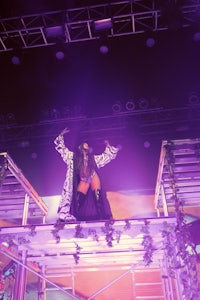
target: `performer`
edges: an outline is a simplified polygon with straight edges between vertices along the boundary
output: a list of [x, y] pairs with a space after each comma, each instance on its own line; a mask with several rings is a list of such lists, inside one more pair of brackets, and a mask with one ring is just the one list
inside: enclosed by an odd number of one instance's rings
[[115, 159], [120, 148], [120, 146], [116, 147], [112, 146], [106, 140], [106, 147], [103, 153], [98, 155], [93, 155], [92, 149], [87, 142], [84, 142], [79, 145], [76, 151], [71, 151], [65, 146], [64, 135], [70, 131], [68, 128], [65, 128], [54, 141], [55, 145], [55, 149], [59, 152], [63, 160], [67, 165], [66, 177], [64, 183], [60, 202], [58, 210], [59, 222], [87, 220], [107, 220], [112, 218], [112, 215], [109, 203], [106, 197], [106, 193], [103, 191], [98, 173], [98, 169], [108, 164], [111, 160]]

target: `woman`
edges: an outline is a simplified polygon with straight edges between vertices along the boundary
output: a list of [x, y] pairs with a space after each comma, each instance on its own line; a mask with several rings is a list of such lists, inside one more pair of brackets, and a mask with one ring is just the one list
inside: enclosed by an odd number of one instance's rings
[[120, 147], [115, 147], [106, 142], [106, 147], [104, 152], [99, 155], [93, 155], [92, 151], [87, 142], [81, 143], [76, 151], [72, 152], [65, 146], [64, 135], [70, 131], [68, 128], [65, 128], [54, 141], [55, 145], [55, 149], [59, 152], [63, 160], [67, 165], [66, 177], [64, 183], [60, 202], [58, 210], [59, 217], [59, 221], [63, 222], [67, 221], [84, 220], [101, 220], [110, 219], [112, 216], [111, 210], [106, 195], [103, 191], [98, 173], [98, 169], [104, 166], [112, 160], [115, 159]]

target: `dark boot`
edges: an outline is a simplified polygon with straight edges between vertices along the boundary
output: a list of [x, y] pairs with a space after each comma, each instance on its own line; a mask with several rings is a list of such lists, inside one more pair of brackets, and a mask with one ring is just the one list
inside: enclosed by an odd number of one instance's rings
[[104, 217], [104, 211], [103, 202], [101, 190], [98, 189], [93, 191], [93, 195], [94, 199], [97, 212], [97, 213], [99, 219], [103, 219]]
[[77, 191], [77, 196], [76, 200], [77, 202], [77, 207], [76, 205], [77, 208], [78, 213], [83, 206], [85, 202], [86, 195], [79, 191]]

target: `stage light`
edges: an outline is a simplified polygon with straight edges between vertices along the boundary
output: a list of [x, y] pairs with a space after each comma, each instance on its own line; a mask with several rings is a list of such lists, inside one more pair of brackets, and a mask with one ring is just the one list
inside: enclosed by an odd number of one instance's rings
[[143, 147], [147, 149], [150, 148], [151, 144], [149, 141], [145, 141], [143, 145], [145, 146]]
[[146, 41], [146, 46], [150, 48], [154, 47], [155, 43], [155, 39], [153, 38], [148, 38]]
[[140, 98], [138, 104], [139, 108], [142, 109], [147, 109], [149, 106], [149, 101], [148, 100], [144, 98]]
[[31, 154], [31, 158], [34, 160], [38, 158], [38, 154], [36, 152], [32, 152]]
[[53, 108], [50, 113], [51, 119], [56, 119], [60, 118], [60, 112], [57, 108]]
[[120, 102], [116, 102], [116, 103], [112, 105], [112, 109], [113, 113], [117, 113], [121, 112], [122, 108], [122, 107]]
[[200, 40], [200, 32], [197, 32], [193, 34], [193, 38], [194, 42], [199, 42]]
[[63, 26], [51, 26], [53, 27], [48, 27], [44, 29], [45, 34], [47, 38], [56, 38], [64, 36], [64, 30]]
[[94, 21], [94, 30], [97, 31], [102, 31], [107, 30], [112, 28], [112, 22], [111, 18], [105, 18], [107, 19], [103, 19]]
[[63, 51], [57, 51], [55, 55], [58, 60], [60, 60], [64, 59], [65, 56]]
[[12, 56], [11, 60], [14, 66], [15, 65], [20, 65], [21, 62], [19, 57], [17, 56]]
[[12, 113], [8, 113], [6, 117], [7, 122], [11, 124], [12, 123], [16, 123], [16, 119], [14, 114]]
[[107, 54], [109, 51], [108, 46], [104, 45], [101, 45], [100, 48], [100, 53], [103, 54]]
[[189, 96], [188, 101], [190, 106], [193, 106], [200, 105], [200, 99], [198, 95], [194, 93], [193, 93]]
[[126, 107], [125, 105], [126, 109], [126, 110], [131, 111], [133, 111], [135, 108], [135, 103], [131, 100], [126, 102]]
[[21, 148], [29, 148], [30, 146], [30, 142], [28, 140], [24, 140], [24, 141], [19, 142], [18, 147]]

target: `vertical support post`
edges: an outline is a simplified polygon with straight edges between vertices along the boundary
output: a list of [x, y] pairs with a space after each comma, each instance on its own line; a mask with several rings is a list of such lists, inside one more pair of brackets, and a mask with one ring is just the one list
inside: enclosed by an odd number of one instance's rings
[[42, 278], [40, 278], [42, 277], [38, 278], [38, 300], [46, 300], [46, 280], [44, 278], [45, 278], [45, 273], [46, 267], [44, 264], [42, 267], [42, 274], [44, 277]]
[[[23, 266], [18, 264], [17, 269], [15, 282], [14, 291], [14, 296], [13, 300], [25, 300], [27, 276], [27, 269]], [[27, 262], [27, 252], [28, 251], [24, 250], [22, 252], [22, 262], [25, 266]]]
[[27, 225], [28, 212], [29, 206], [29, 202], [30, 198], [28, 194], [25, 195], [24, 204], [24, 208], [23, 212], [22, 225]]
[[75, 282], [74, 277], [74, 273], [72, 270], [72, 277], [71, 275], [72, 279], [72, 294], [75, 295]]
[[177, 300], [181, 300], [182, 298], [182, 288], [180, 280], [181, 276], [180, 278], [180, 270], [175, 270], [175, 278], [176, 278], [175, 282], [177, 295], [176, 296]]
[[167, 217], [169, 216], [167, 204], [167, 202], [164, 189], [164, 185], [162, 182], [161, 187], [162, 199], [164, 212], [164, 216]]
[[166, 258], [164, 257], [162, 262], [161, 260], [161, 272], [163, 285], [164, 299], [167, 300], [175, 300], [174, 295], [172, 283], [172, 279], [169, 275], [168, 273], [167, 262]]
[[135, 278], [135, 271], [132, 269], [134, 268], [131, 269], [132, 279], [133, 293], [133, 300], [134, 300], [138, 299], [136, 297], [136, 286], [135, 281], [136, 283]]

